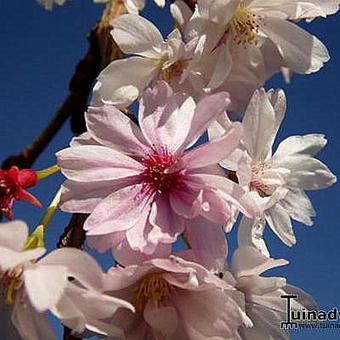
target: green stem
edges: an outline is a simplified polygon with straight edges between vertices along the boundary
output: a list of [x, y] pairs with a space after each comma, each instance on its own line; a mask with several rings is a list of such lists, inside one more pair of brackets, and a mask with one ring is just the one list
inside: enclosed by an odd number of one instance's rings
[[47, 168], [36, 172], [38, 179], [39, 180], [43, 179], [51, 175], [60, 171], [60, 167], [58, 165], [54, 165], [52, 166]]
[[35, 230], [28, 238], [24, 246], [23, 250], [34, 249], [38, 247], [44, 247], [44, 236], [48, 226], [59, 205], [61, 196], [61, 187], [57, 192], [51, 203], [47, 209], [39, 224]]

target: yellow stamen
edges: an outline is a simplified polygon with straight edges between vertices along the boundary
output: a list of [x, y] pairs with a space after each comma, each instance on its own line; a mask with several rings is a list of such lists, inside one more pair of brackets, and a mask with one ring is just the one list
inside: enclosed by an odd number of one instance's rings
[[257, 42], [256, 35], [260, 26], [259, 23], [262, 19], [261, 17], [256, 14], [251, 12], [247, 7], [239, 6], [236, 10], [233, 18], [228, 25], [228, 28], [233, 35], [233, 40], [238, 44], [242, 44], [244, 45], [254, 43], [256, 46]]
[[152, 274], [148, 274], [141, 279], [139, 284], [136, 290], [136, 293], [134, 299], [134, 303], [137, 311], [143, 312], [146, 304], [150, 299], [154, 302], [157, 307], [161, 306], [166, 298], [171, 294], [174, 288], [164, 279], [161, 273], [154, 273]]

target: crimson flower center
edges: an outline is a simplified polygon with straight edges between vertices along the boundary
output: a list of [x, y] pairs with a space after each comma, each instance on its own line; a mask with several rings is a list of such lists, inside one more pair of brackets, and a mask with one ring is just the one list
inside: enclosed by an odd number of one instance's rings
[[171, 189], [176, 187], [181, 182], [182, 176], [181, 171], [171, 173], [167, 173], [167, 171], [170, 167], [176, 163], [176, 158], [168, 152], [166, 148], [160, 148], [153, 153], [149, 153], [141, 160], [145, 167], [145, 170], [141, 174], [143, 178], [144, 183], [159, 193], [167, 192]]
[[13, 201], [15, 198], [15, 192], [17, 191], [17, 187], [15, 182], [9, 177], [7, 176], [2, 176], [4, 177], [0, 177], [0, 212], [6, 216], [6, 218], [11, 219], [12, 217], [11, 209]]

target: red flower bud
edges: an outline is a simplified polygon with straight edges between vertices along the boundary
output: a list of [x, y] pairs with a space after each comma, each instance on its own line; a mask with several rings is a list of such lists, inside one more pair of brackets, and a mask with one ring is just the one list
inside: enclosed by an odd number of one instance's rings
[[34, 196], [25, 190], [25, 189], [33, 186], [37, 183], [38, 179], [36, 172], [30, 169], [23, 169], [19, 170], [19, 167], [13, 166], [8, 170], [0, 170], [0, 212], [8, 219], [12, 219], [13, 217], [12, 207], [15, 200], [21, 200], [26, 201], [34, 205], [38, 206], [42, 206], [39, 200]]

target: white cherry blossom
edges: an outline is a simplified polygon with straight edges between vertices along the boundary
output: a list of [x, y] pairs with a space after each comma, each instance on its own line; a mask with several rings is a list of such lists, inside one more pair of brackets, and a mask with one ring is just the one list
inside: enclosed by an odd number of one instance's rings
[[236, 280], [236, 288], [244, 293], [245, 297], [245, 310], [252, 323], [252, 327], [241, 326], [239, 331], [243, 340], [270, 340], [274, 339], [289, 340], [289, 333], [284, 329], [280, 329], [280, 323], [286, 319], [286, 300], [280, 296], [290, 294], [296, 294], [298, 299], [291, 300], [291, 309], [294, 311], [301, 310], [305, 308], [309, 310], [319, 310], [312, 297], [300, 289], [291, 285], [287, 285], [286, 279], [282, 277], [266, 277], [260, 276], [263, 272], [276, 267], [288, 264], [289, 262], [283, 259], [276, 259], [268, 258], [252, 247], [240, 247], [234, 252], [230, 269]]
[[164, 80], [168, 82], [176, 92], [179, 91], [189, 93], [195, 92], [196, 86], [199, 92], [199, 87], [198, 76], [191, 72], [201, 53], [200, 44], [196, 44], [196, 40], [188, 44], [183, 42], [180, 32], [176, 29], [171, 32], [165, 41], [156, 26], [146, 19], [140, 16], [131, 14], [126, 14], [118, 17], [111, 22], [113, 29], [111, 33], [115, 41], [123, 52], [134, 56], [114, 61], [105, 68], [100, 74], [97, 82], [94, 87], [94, 91], [91, 105], [96, 106], [100, 106], [104, 104], [112, 104], [120, 108], [128, 106], [141, 95], [142, 91], [155, 80]]
[[225, 82], [236, 67], [240, 69], [239, 77], [248, 73], [259, 74], [258, 81], [261, 85], [276, 72], [280, 72], [283, 67], [290, 69], [293, 73], [306, 74], [318, 71], [329, 58], [328, 51], [321, 41], [292, 22], [303, 19], [311, 19], [317, 17], [325, 17], [336, 12], [340, 3], [336, 0], [320, 1], [316, 0], [300, 1], [296, 0], [272, 1], [246, 0], [198, 0], [196, 10], [189, 22], [184, 29], [188, 40], [193, 37], [206, 36], [204, 47], [204, 56], [210, 58], [211, 54], [217, 55], [217, 60], [211, 63], [211, 79], [206, 85], [206, 90], [211, 90], [219, 87]]
[[[312, 134], [301, 136], [290, 136], [280, 143], [275, 153], [272, 155], [272, 148], [277, 132], [286, 112], [286, 99], [283, 90], [270, 91], [266, 93], [263, 89], [258, 89], [254, 94], [248, 106], [242, 122], [244, 130], [242, 146], [235, 151], [226, 159], [219, 163], [224, 167], [235, 172], [241, 185], [248, 188], [262, 207], [264, 211], [264, 220], [249, 219], [244, 217], [241, 222], [239, 230], [239, 245], [252, 245], [260, 249], [265, 255], [269, 254], [262, 239], [265, 220], [283, 242], [287, 245], [292, 246], [296, 241], [291, 222], [291, 218], [307, 225], [313, 225], [311, 218], [315, 213], [311, 203], [304, 190], [317, 190], [326, 188], [335, 183], [336, 178], [327, 166], [313, 156], [326, 145], [326, 140], [322, 134]], [[210, 128], [210, 137], [216, 137], [228, 130], [231, 123], [226, 116]]]
[[[119, 307], [135, 310], [132, 306], [123, 300], [103, 294], [102, 279], [102, 273], [97, 263], [87, 254], [77, 249], [71, 248], [58, 249], [39, 259], [47, 250], [42, 247], [33, 249], [23, 250], [28, 234], [28, 227], [24, 221], [15, 221], [7, 223], [0, 224], [0, 284], [3, 295], [2, 302], [9, 306], [1, 309], [7, 312], [4, 316], [10, 317], [13, 322], [2, 322], [8, 326], [3, 330], [4, 334], [14, 334], [19, 333], [23, 340], [51, 340], [55, 339], [44, 313], [49, 310], [59, 317], [63, 323], [75, 331], [82, 332], [86, 329], [94, 331], [100, 334], [106, 334], [106, 330], [102, 330], [100, 326], [100, 319], [111, 317]], [[109, 332], [120, 338], [124, 336], [122, 332], [118, 327], [114, 327]], [[15, 332], [12, 325], [16, 328]]]

